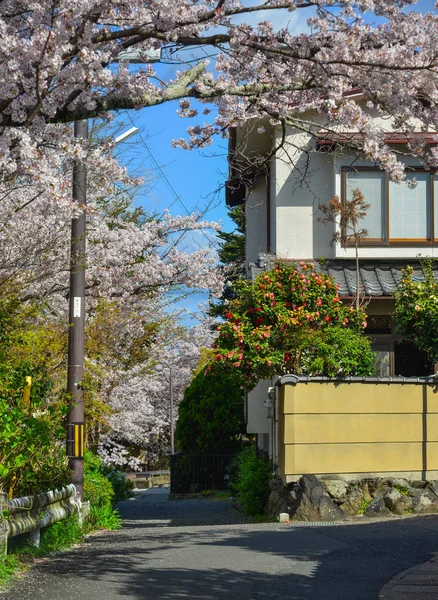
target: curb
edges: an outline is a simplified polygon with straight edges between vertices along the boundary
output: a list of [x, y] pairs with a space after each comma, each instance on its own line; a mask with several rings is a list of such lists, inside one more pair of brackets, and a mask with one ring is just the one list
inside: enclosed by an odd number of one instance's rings
[[438, 553], [433, 553], [433, 557], [423, 563], [414, 566], [400, 573], [383, 586], [377, 596], [378, 600], [438, 600]]

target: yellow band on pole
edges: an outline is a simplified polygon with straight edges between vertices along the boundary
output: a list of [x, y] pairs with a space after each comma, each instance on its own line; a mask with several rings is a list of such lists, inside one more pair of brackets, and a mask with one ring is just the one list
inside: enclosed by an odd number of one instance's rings
[[67, 452], [69, 457], [75, 459], [83, 459], [84, 455], [85, 441], [85, 428], [84, 423], [73, 423], [69, 426], [71, 434], [68, 441]]
[[26, 386], [24, 387], [22, 399], [23, 404], [26, 408], [30, 406], [30, 397], [32, 382], [32, 377], [30, 376], [26, 376]]

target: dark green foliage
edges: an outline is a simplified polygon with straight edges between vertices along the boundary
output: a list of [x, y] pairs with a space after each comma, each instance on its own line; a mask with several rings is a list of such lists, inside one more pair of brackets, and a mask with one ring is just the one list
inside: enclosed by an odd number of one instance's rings
[[210, 311], [211, 317], [219, 316], [223, 317], [227, 309], [227, 303], [235, 297], [235, 292], [233, 288], [233, 283], [241, 277], [245, 276], [245, 216], [241, 206], [228, 209], [228, 216], [236, 223], [236, 228], [231, 232], [220, 232], [218, 236], [222, 242], [218, 254], [221, 265], [227, 269], [226, 276], [227, 283], [224, 287], [223, 293], [218, 303], [212, 305]]
[[237, 457], [231, 472], [231, 476], [230, 487], [237, 500], [239, 507], [244, 513], [252, 516], [264, 514], [270, 491], [269, 486], [269, 482], [272, 477], [272, 465], [269, 460], [261, 456], [257, 455], [255, 447], [252, 446], [244, 449]]
[[212, 370], [206, 376], [202, 370], [193, 380], [190, 385], [185, 391], [184, 398], [179, 407], [179, 415], [175, 434], [179, 449], [184, 453], [193, 454], [201, 453], [214, 454], [234, 454], [241, 446], [241, 441], [246, 432], [243, 416], [243, 393], [236, 378], [232, 375], [224, 372], [218, 375]]
[[100, 471], [108, 480], [111, 484], [114, 492], [113, 503], [115, 504], [118, 502], [126, 500], [131, 497], [134, 486], [133, 481], [128, 478], [123, 471], [112, 466], [101, 466]]

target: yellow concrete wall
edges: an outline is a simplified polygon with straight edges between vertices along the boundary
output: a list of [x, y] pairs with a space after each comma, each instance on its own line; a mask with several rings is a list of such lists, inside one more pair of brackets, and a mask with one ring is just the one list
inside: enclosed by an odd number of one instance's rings
[[427, 472], [438, 471], [438, 386], [424, 383], [406, 383], [336, 382], [300, 381], [295, 385], [287, 384], [279, 386], [278, 459], [280, 473], [287, 481], [303, 474], [336, 474], [413, 473], [426, 476]]

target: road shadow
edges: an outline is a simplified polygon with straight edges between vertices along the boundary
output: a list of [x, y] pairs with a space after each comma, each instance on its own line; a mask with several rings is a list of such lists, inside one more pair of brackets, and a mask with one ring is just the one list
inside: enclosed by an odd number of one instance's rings
[[[438, 517], [412, 519], [336, 526], [298, 526], [283, 524], [149, 528], [130, 528], [89, 538], [81, 548], [53, 558], [32, 570], [32, 595], [26, 595], [26, 580], [12, 591], [7, 600], [57, 598], [61, 589], [63, 600], [117, 600], [124, 598], [131, 600], [180, 600], [189, 598], [195, 600], [375, 600], [378, 592], [387, 581], [401, 571], [426, 560], [438, 549]], [[69, 594], [70, 586], [74, 593]]]
[[124, 528], [133, 528], [200, 526], [213, 524], [224, 525], [247, 523], [249, 519], [239, 513], [233, 505], [231, 498], [219, 500], [204, 498], [183, 499], [168, 501], [169, 489], [164, 487], [162, 488], [155, 488], [142, 492], [137, 492], [133, 498], [127, 501], [118, 503], [117, 507], [124, 520]]

